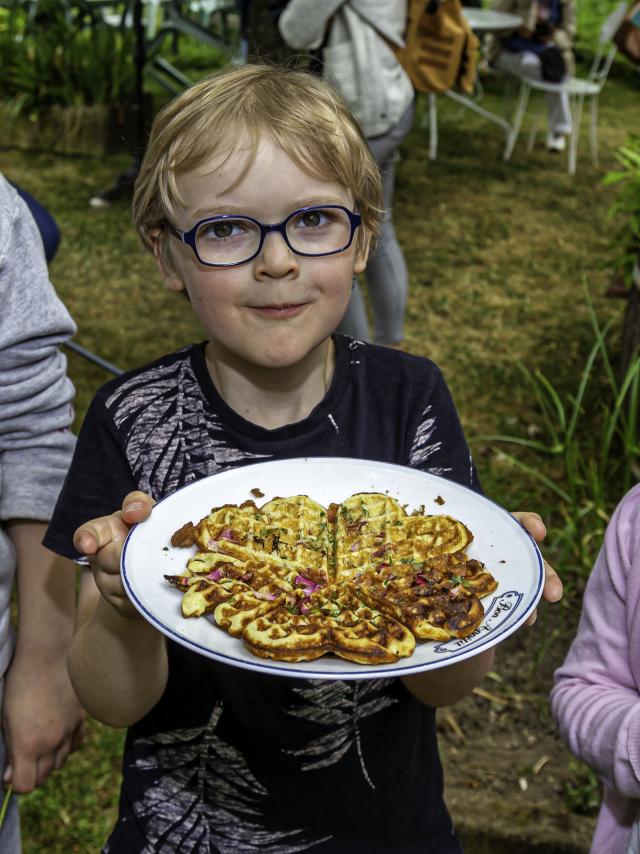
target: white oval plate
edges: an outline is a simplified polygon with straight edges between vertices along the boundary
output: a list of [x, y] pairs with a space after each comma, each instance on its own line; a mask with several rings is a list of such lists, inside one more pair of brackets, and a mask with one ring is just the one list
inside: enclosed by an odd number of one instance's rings
[[[182, 488], [158, 503], [146, 521], [132, 528], [123, 547], [121, 569], [124, 586], [133, 604], [148, 621], [168, 637], [190, 649], [225, 664], [265, 673], [303, 678], [352, 679], [406, 675], [445, 666], [471, 657], [501, 642], [520, 627], [534, 609], [541, 596], [544, 577], [543, 560], [533, 539], [504, 508], [467, 488], [446, 479], [401, 466], [347, 458], [303, 458], [259, 463], [222, 472]], [[194, 549], [173, 548], [170, 543], [171, 535], [187, 521], [197, 522], [215, 506], [253, 499], [259, 505], [277, 496], [305, 494], [324, 505], [339, 502], [357, 492], [383, 492], [407, 505], [408, 512], [424, 504], [426, 514], [448, 514], [462, 521], [475, 535], [467, 555], [482, 561], [498, 581], [498, 589], [483, 600], [485, 620], [468, 638], [445, 642], [419, 641], [413, 655], [390, 665], [365, 666], [328, 655], [311, 662], [291, 663], [261, 659], [253, 655], [240, 640], [224, 633], [209, 617], [186, 619], [180, 614], [181, 593], [165, 581], [164, 574], [180, 574]], [[256, 499], [250, 492], [257, 487], [265, 496]]]

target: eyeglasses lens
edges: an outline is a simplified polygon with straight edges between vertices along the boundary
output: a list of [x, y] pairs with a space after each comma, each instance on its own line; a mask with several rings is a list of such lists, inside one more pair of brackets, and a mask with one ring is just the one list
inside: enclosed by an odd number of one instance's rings
[[[306, 255], [321, 255], [339, 251], [348, 245], [351, 237], [351, 225], [349, 217], [344, 209], [328, 207], [296, 212], [287, 220], [285, 229], [288, 242], [293, 251]], [[225, 264], [242, 263], [256, 254], [260, 241], [260, 229], [255, 222], [241, 217], [216, 220], [203, 224], [196, 234], [196, 247], [202, 262], [214, 264]]]
[[215, 220], [203, 224], [196, 234], [196, 245], [198, 254], [203, 262], [214, 264], [226, 264], [239, 263], [251, 257], [257, 250], [260, 240], [260, 230], [256, 223], [246, 219], [236, 218]]

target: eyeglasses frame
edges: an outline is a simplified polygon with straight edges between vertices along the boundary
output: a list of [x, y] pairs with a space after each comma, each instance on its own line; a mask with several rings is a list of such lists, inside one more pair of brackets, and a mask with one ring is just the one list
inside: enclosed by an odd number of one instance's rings
[[[346, 206], [329, 204], [308, 206], [296, 210], [289, 214], [282, 222], [274, 224], [264, 224], [254, 218], [247, 215], [233, 214], [222, 214], [200, 220], [189, 231], [182, 231], [167, 222], [166, 226], [169, 232], [191, 248], [198, 261], [204, 266], [222, 268], [240, 266], [251, 261], [260, 254], [267, 235], [272, 232], [280, 233], [289, 249], [294, 254], [304, 257], [324, 257], [338, 254], [346, 250], [351, 246], [356, 229], [362, 224], [362, 215], [349, 210]], [[246, 259], [238, 262], [218, 263], [206, 262], [200, 256], [196, 247], [196, 235], [200, 227], [209, 223], [220, 221], [241, 219], [254, 223], [260, 231], [260, 238], [258, 246], [253, 255]], [[289, 221], [297, 215], [317, 210], [326, 210], [337, 209], [344, 211], [348, 215], [350, 226], [350, 235], [347, 243], [339, 249], [321, 253], [306, 253], [296, 250], [289, 241], [286, 231], [286, 227]]]

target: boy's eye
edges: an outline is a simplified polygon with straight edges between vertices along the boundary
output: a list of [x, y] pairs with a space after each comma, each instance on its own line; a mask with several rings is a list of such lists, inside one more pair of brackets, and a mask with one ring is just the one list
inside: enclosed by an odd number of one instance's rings
[[312, 210], [301, 213], [294, 221], [294, 226], [298, 228], [317, 228], [329, 224], [332, 219], [332, 211], [328, 210]]
[[198, 233], [198, 239], [202, 238], [206, 240], [216, 241], [239, 237], [245, 235], [249, 229], [250, 223], [240, 220], [221, 220], [208, 223], [202, 226]]

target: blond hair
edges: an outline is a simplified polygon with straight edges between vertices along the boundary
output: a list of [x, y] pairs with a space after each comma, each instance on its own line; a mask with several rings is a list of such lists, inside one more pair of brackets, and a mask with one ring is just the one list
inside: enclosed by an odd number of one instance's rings
[[[261, 137], [267, 134], [304, 171], [316, 177], [338, 182], [351, 193], [367, 234], [374, 239], [382, 217], [380, 175], [361, 130], [342, 98], [329, 84], [306, 72], [267, 65], [246, 65], [227, 68], [203, 79], [180, 94], [156, 116], [136, 183], [133, 202], [133, 220], [144, 244], [150, 249], [149, 231], [160, 228], [160, 251], [165, 264], [170, 265], [166, 225], [174, 222], [175, 205], [181, 202], [176, 181], [177, 175], [196, 169], [215, 155], [225, 158], [232, 154], [237, 139], [250, 142], [246, 168], [236, 183], [242, 180], [255, 156]], [[359, 246], [364, 244], [363, 228], [358, 231]]]

